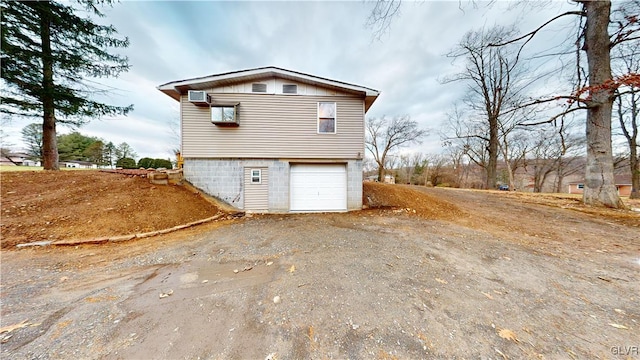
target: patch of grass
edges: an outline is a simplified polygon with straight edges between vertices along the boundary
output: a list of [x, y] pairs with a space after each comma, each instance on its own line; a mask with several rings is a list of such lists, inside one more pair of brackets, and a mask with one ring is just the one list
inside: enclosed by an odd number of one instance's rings
[[[29, 171], [39, 171], [43, 170], [43, 166], [0, 166], [0, 172], [8, 172]], [[96, 170], [98, 169], [82, 168], [61, 168], [61, 170], [68, 171], [81, 171], [92, 170]]]
[[43, 167], [39, 166], [0, 166], [0, 172], [7, 172], [28, 171], [38, 171], [43, 169]]

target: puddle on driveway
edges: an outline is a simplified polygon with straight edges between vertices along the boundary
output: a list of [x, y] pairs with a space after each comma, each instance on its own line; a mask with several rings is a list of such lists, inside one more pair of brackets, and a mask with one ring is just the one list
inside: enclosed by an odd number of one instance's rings
[[263, 262], [257, 265], [246, 262], [235, 262], [222, 264], [205, 261], [195, 261], [179, 265], [171, 265], [157, 269], [155, 274], [139, 286], [136, 292], [140, 294], [135, 301], [140, 305], [151, 302], [156, 305], [161, 294], [172, 294], [163, 298], [164, 302], [171, 302], [179, 300], [195, 299], [215, 295], [220, 293], [253, 286], [273, 281], [274, 274], [278, 267], [277, 263], [267, 267]]

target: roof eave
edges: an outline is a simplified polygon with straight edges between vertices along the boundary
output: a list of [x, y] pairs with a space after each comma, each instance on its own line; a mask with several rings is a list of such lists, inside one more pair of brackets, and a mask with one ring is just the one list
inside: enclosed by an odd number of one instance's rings
[[371, 91], [373, 92], [367, 92], [365, 95], [365, 100], [364, 98], [365, 106], [365, 113], [366, 113], [376, 100], [378, 97], [380, 93], [381, 92], [375, 91]]
[[233, 72], [183, 80], [174, 81], [158, 86], [158, 89], [174, 99], [179, 100], [182, 93], [189, 89], [198, 88], [198, 84], [207, 84], [204, 88], [208, 87], [214, 83], [232, 79], [236, 79], [241, 82], [243, 78], [257, 75], [272, 76], [279, 75], [294, 78], [309, 83], [332, 87], [363, 95], [367, 103], [366, 110], [371, 106], [379, 94], [379, 91], [365, 87], [333, 80], [279, 68], [275, 67], [266, 67]]
[[167, 84], [163, 85], [161, 85], [157, 87], [157, 89], [169, 96], [175, 100], [180, 101], [180, 99], [181, 93], [174, 87]]

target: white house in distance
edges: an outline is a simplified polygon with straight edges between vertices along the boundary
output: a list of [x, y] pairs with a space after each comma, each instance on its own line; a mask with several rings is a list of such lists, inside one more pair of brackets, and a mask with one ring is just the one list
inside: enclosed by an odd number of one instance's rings
[[181, 153], [184, 160], [184, 177], [199, 189], [240, 209], [258, 212], [307, 212], [356, 210], [362, 208], [362, 172], [364, 152], [365, 114], [380, 94], [378, 90], [275, 67], [263, 67], [170, 82], [159, 86], [159, 90], [180, 102], [181, 134]]

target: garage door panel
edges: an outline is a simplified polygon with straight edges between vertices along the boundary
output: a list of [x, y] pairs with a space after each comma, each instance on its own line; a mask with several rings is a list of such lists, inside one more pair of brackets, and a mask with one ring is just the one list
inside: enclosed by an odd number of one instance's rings
[[346, 210], [346, 167], [343, 165], [305, 165], [292, 165], [291, 170], [290, 210], [294, 211], [342, 211]]

